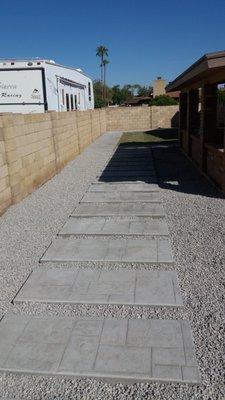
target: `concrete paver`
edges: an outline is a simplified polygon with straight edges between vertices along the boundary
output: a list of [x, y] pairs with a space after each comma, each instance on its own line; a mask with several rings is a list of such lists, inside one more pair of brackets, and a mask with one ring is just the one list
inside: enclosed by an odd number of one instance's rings
[[147, 173], [148, 171], [149, 175], [155, 174], [155, 170], [153, 166], [149, 165], [133, 165], [135, 166], [129, 165], [124, 165], [118, 166], [120, 165], [115, 166], [115, 165], [108, 164], [102, 172], [107, 173], [111, 173], [113, 174], [114, 172], [119, 173], [125, 174], [128, 173], [134, 173], [142, 175], [142, 172]]
[[158, 218], [144, 217], [132, 216], [134, 217], [76, 217], [72, 216], [68, 220], [60, 231], [58, 235], [61, 236], [80, 235], [78, 234], [87, 235], [153, 235], [169, 235], [166, 219], [163, 217]]
[[134, 183], [119, 182], [115, 183], [111, 183], [95, 182], [97, 183], [92, 183], [87, 191], [96, 192], [144, 192], [159, 191], [159, 187], [158, 184], [150, 184], [142, 182], [138, 183], [132, 182]]
[[[72, 237], [70, 238], [61, 238], [54, 240], [41, 259], [42, 262], [61, 262], [84, 261], [115, 262], [160, 263], [158, 262], [169, 263], [173, 262], [171, 247], [169, 240], [165, 238], [165, 239], [150, 238], [146, 237], [141, 239], [123, 238], [116, 239], [111, 237], [101, 240], [97, 237], [80, 238]], [[162, 256], [160, 253], [162, 247]]]
[[108, 168], [104, 170], [100, 176], [103, 177], [108, 177], [106, 176], [118, 178], [119, 177], [124, 177], [124, 179], [129, 178], [137, 177], [138, 180], [141, 177], [156, 177], [155, 171], [153, 169], [151, 170], [150, 171], [145, 169], [137, 171], [138, 170], [132, 170], [112, 169]]
[[165, 216], [165, 212], [161, 203], [147, 203], [142, 202], [138, 203], [80, 203], [72, 213], [72, 216], [79, 216], [77, 215], [84, 216], [142, 216], [161, 217]]
[[96, 203], [100, 202], [103, 203], [105, 202], [112, 203], [114, 202], [121, 203], [150, 202], [156, 202], [160, 203], [160, 197], [158, 192], [104, 192], [87, 192], [84, 196], [81, 201], [81, 203]]
[[[189, 325], [186, 321], [156, 320], [136, 320], [109, 318], [83, 318], [16, 316], [7, 316], [1, 321], [0, 330], [1, 342], [5, 344], [5, 351], [0, 354], [0, 368], [1, 372], [34, 373], [56, 375], [62, 375], [68, 377], [84, 377], [82, 376], [110, 379], [115, 382], [156, 381], [154, 380], [194, 383], [199, 383], [199, 374], [196, 365], [195, 353]], [[190, 363], [185, 356], [186, 352], [192, 353], [193, 357]], [[10, 333], [14, 325], [14, 336]], [[181, 333], [186, 331], [186, 337]]]
[[159, 306], [182, 306], [183, 304], [179, 289], [176, 272], [172, 271], [139, 271], [126, 269], [116, 270], [94, 270], [89, 268], [72, 270], [61, 270], [53, 268], [48, 270], [41, 269], [33, 272], [14, 300], [14, 303], [23, 302], [66, 303], [107, 304], [115, 304]]

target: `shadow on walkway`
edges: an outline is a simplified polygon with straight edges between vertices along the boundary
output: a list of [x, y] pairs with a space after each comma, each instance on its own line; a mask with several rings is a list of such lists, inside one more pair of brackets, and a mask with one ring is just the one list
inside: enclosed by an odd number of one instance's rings
[[[125, 143], [121, 143], [118, 147], [99, 178], [99, 182], [134, 182], [139, 181], [149, 183], [157, 183], [161, 188], [181, 192], [217, 198], [225, 198], [206, 178], [204, 178], [198, 170], [182, 152], [179, 148], [177, 140], [165, 140], [166, 138], [164, 134], [164, 140], [155, 141], [153, 142], [131, 141]], [[154, 133], [151, 131], [151, 135]]]

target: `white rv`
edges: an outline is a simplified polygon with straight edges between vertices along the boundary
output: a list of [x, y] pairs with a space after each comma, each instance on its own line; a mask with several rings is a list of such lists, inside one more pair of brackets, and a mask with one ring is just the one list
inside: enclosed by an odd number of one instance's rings
[[4, 112], [23, 113], [40, 113], [53, 110], [58, 111], [85, 110], [94, 108], [94, 100], [92, 80], [79, 69], [67, 67], [57, 64], [53, 61], [33, 59], [31, 60], [0, 60], [0, 113]]

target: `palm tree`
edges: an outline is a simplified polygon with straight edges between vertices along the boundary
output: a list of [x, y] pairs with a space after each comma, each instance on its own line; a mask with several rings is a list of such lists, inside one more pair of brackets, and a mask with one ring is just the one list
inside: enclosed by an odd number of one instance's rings
[[[101, 75], [101, 82], [103, 86], [103, 72], [104, 67], [103, 65], [104, 57], [107, 57], [108, 55], [108, 51], [107, 47], [106, 47], [102, 45], [100, 46], [98, 46], [96, 50], [96, 56], [100, 57], [101, 63], [100, 61]], [[102, 98], [103, 96], [103, 87], [102, 88]]]
[[103, 65], [103, 80], [104, 84], [103, 89], [103, 98], [105, 101], [106, 95], [106, 67], [109, 63], [109, 61], [107, 59], [103, 59], [102, 63]]

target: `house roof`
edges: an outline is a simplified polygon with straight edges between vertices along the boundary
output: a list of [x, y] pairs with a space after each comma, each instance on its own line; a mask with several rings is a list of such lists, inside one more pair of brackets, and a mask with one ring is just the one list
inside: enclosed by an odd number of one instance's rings
[[136, 97], [129, 99], [128, 99], [123, 103], [128, 104], [137, 104], [142, 101], [152, 100], [151, 99], [153, 98], [149, 96], [136, 96]]
[[198, 87], [199, 82], [209, 79], [211, 83], [219, 83], [225, 81], [225, 50], [217, 52], [206, 54], [198, 60], [187, 69], [170, 83], [166, 88], [166, 92], [177, 91], [189, 87], [189, 86]]

